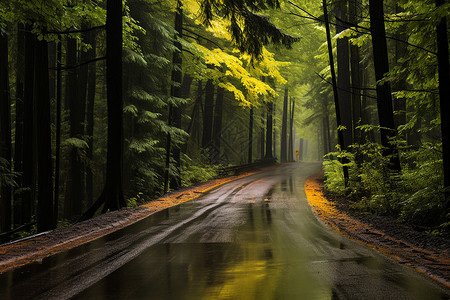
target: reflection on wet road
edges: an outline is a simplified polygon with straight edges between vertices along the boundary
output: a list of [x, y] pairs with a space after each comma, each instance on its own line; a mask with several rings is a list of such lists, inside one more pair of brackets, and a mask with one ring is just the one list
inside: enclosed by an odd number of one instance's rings
[[303, 163], [287, 165], [229, 183], [196, 200], [151, 216], [145, 220], [104, 238], [16, 271], [0, 275], [0, 299], [65, 299], [69, 298], [80, 299], [449, 299], [449, 292], [421, 275], [367, 247], [343, 237], [329, 229], [317, 220], [308, 205], [303, 188], [305, 179], [320, 169], [320, 163]]

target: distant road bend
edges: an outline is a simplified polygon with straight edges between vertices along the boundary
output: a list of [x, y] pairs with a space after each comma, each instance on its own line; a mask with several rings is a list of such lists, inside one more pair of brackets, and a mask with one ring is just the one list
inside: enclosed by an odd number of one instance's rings
[[304, 191], [305, 179], [320, 170], [320, 163], [297, 163], [285, 165], [230, 182], [195, 200], [150, 216], [144, 220], [93, 242], [43, 260], [40, 264], [34, 264], [0, 275], [0, 299], [283, 299], [450, 299], [450, 292], [422, 275], [371, 249], [336, 233], [317, 220], [309, 207]]

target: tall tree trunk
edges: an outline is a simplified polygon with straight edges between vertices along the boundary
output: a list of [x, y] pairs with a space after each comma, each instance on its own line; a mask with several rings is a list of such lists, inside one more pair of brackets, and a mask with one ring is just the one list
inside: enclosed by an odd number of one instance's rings
[[210, 78], [207, 82], [205, 86], [205, 101], [203, 119], [203, 127], [202, 144], [202, 148], [207, 149], [207, 151], [212, 139], [213, 110], [214, 106], [214, 87], [213, 82]]
[[[405, 29], [405, 26], [401, 26], [398, 30], [399, 33], [396, 34], [396, 38], [399, 39], [395, 41], [395, 59], [398, 66], [405, 68], [405, 64], [401, 62], [401, 59], [406, 56], [407, 52], [407, 46], [403, 41], [408, 39], [407, 32]], [[394, 120], [395, 128], [398, 128], [398, 126], [406, 124], [406, 98], [400, 98], [395, 95], [393, 102], [393, 108], [395, 113]], [[395, 81], [394, 88], [395, 90], [400, 91], [407, 89], [407, 82], [406, 78], [402, 78], [396, 82]], [[403, 11], [397, 3], [395, 7], [395, 12], [398, 14], [402, 13]]]
[[264, 122], [265, 116], [263, 111], [261, 115], [262, 124], [261, 129], [260, 136], [259, 141], [260, 139], [260, 150], [259, 148], [260, 155], [260, 159], [262, 159], [264, 158], [265, 142], [265, 133]]
[[[93, 173], [93, 161], [94, 133], [94, 111], [95, 105], [96, 83], [96, 77], [97, 67], [96, 62], [89, 63], [88, 78], [87, 103], [86, 116], [86, 134], [88, 137], [88, 148], [86, 154], [88, 161], [86, 172], [86, 194], [87, 202], [90, 206], [93, 202], [94, 196]], [[88, 41], [91, 45], [92, 49], [89, 53], [89, 59], [92, 59], [96, 57], [96, 49], [97, 45], [96, 40], [96, 33], [91, 31], [88, 35]]]
[[35, 121], [34, 106], [34, 68], [35, 56], [34, 52], [35, 44], [35, 38], [31, 32], [31, 25], [26, 25], [24, 33], [25, 35], [24, 82], [24, 96], [23, 139], [23, 186], [29, 190], [24, 191], [22, 197], [22, 219], [23, 223], [30, 223], [34, 208], [35, 184], [35, 178], [36, 162], [34, 153], [35, 151], [35, 142], [34, 138], [36, 129], [34, 125]]
[[36, 54], [35, 77], [35, 99], [37, 111], [37, 122], [39, 125], [37, 129], [38, 143], [37, 142], [38, 156], [38, 195], [37, 218], [37, 228], [39, 232], [50, 230], [55, 227], [56, 223], [53, 216], [53, 166], [52, 161], [51, 140], [49, 82], [48, 55], [48, 45], [46, 41], [36, 41], [35, 56]]
[[266, 131], [266, 149], [265, 158], [268, 159], [272, 159], [273, 157], [273, 153], [272, 149], [273, 145], [273, 106], [274, 106], [273, 102], [268, 102], [267, 105], [267, 110]]
[[249, 164], [253, 162], [253, 122], [253, 107], [251, 107], [250, 110], [249, 119], [249, 123], [248, 148], [248, 160], [247, 160]]
[[291, 97], [292, 104], [291, 106], [290, 115], [289, 119], [290, 117], [289, 125], [290, 123], [289, 136], [289, 148], [288, 146], [289, 151], [288, 160], [291, 162], [295, 161], [294, 160], [293, 150], [294, 136], [293, 126], [294, 118], [295, 100], [295, 98]]
[[[352, 112], [352, 130], [353, 142], [358, 143], [362, 143], [360, 130], [355, 128], [360, 125], [361, 115], [361, 73], [360, 60], [359, 47], [353, 44], [349, 44], [350, 50], [351, 78], [351, 90]], [[359, 0], [349, 0], [349, 21], [353, 26], [357, 24], [359, 20], [357, 16], [358, 10]]]
[[388, 57], [384, 21], [384, 16], [383, 1], [375, 0], [369, 0], [370, 28], [372, 39], [374, 61], [375, 73], [375, 78], [377, 82], [376, 91], [377, 89], [377, 103], [381, 137], [381, 141], [384, 148], [383, 155], [390, 158], [390, 166], [391, 170], [399, 172], [400, 170], [400, 164], [397, 150], [395, 146], [390, 143], [390, 139], [396, 136], [397, 131], [395, 129], [392, 104], [391, 89], [389, 82], [377, 83], [383, 79], [385, 74], [389, 72]]
[[[348, 37], [337, 38], [337, 83], [340, 103], [339, 103], [342, 125], [346, 128], [342, 130], [345, 147], [348, 147], [353, 142], [352, 133], [352, 99], [350, 91], [350, 74]], [[346, 25], [347, 19], [347, 0], [339, 0], [336, 6], [336, 33], [337, 35], [349, 27]]]
[[287, 162], [287, 129], [288, 109], [288, 89], [286, 86], [285, 90], [283, 106], [282, 125], [281, 137], [280, 154], [280, 161], [283, 163]]
[[[449, 213], [450, 207], [450, 128], [450, 118], [447, 118], [446, 114], [450, 111], [450, 105], [448, 97], [450, 94], [449, 60], [448, 43], [446, 18], [444, 16], [440, 21], [436, 29], [437, 33], [438, 63], [439, 90], [440, 102], [441, 126], [442, 138], [443, 158], [444, 180], [444, 186], [446, 189], [445, 195], [446, 201], [446, 213]], [[436, 6], [438, 7], [445, 4], [445, 0], [436, 0]]]
[[123, 107], [122, 82], [122, 2], [115, 0], [107, 0], [106, 39], [106, 58], [107, 108], [108, 122], [106, 176], [104, 188], [101, 195], [79, 220], [85, 220], [93, 216], [103, 203], [103, 212], [110, 210], [117, 210], [126, 206], [126, 203], [123, 194], [122, 172], [123, 168], [122, 164], [123, 160]]
[[220, 155], [221, 151], [220, 152], [222, 127], [223, 109], [224, 93], [224, 89], [220, 87], [217, 87], [217, 92], [216, 101], [214, 109], [213, 133], [213, 139], [215, 151], [217, 152], [217, 156], [215, 160], [215, 163], [219, 163], [220, 159]]
[[[68, 103], [70, 111], [70, 137], [73, 138], [81, 139], [84, 134], [83, 121], [83, 112], [82, 110], [85, 106], [85, 100], [79, 88], [78, 79], [79, 68], [73, 68], [77, 63], [77, 40], [73, 38], [69, 38], [67, 42], [67, 55], [66, 62], [69, 68], [66, 83], [66, 99]], [[79, 216], [82, 211], [82, 202], [84, 193], [82, 181], [83, 167], [80, 152], [82, 151], [73, 145], [70, 150], [69, 163], [69, 179], [67, 185], [65, 204], [64, 210], [65, 214], [65, 218], [69, 219], [75, 216]]]
[[[24, 27], [22, 23], [19, 23], [17, 33], [17, 44], [16, 91], [16, 99], [15, 104], [16, 108], [15, 131], [14, 163], [14, 168], [15, 172], [23, 173], [23, 130], [24, 104], [23, 100], [24, 86], [24, 42], [25, 44], [24, 35]], [[22, 224], [22, 193], [18, 193], [14, 195], [13, 219], [14, 221], [14, 226]], [[21, 174], [16, 180], [18, 186], [22, 186], [23, 180]]]
[[[174, 51], [173, 56], [172, 84], [171, 89], [171, 96], [174, 97], [181, 98], [182, 70], [182, 47], [181, 43], [178, 39], [182, 39], [183, 21], [183, 15], [182, 2], [179, 0], [177, 2], [177, 9], [175, 15], [175, 29], [176, 33], [174, 45], [178, 51]], [[170, 180], [170, 185], [173, 189], [177, 189], [181, 186], [180, 171], [180, 157], [181, 153], [180, 149], [180, 145], [175, 145], [172, 151], [175, 164], [174, 166], [176, 170], [172, 176]], [[172, 124], [177, 128], [181, 129], [181, 105], [173, 106], [172, 115]], [[167, 155], [171, 156], [170, 155], [170, 150], [171, 146], [169, 143], [168, 151]]]
[[54, 217], [57, 223], [59, 215], [59, 200], [60, 178], [60, 173], [61, 143], [61, 123], [62, 101], [62, 72], [61, 68], [62, 64], [62, 40], [60, 35], [59, 37], [59, 41], [57, 45], [57, 60], [56, 64], [57, 68], [56, 77], [56, 120], [55, 125], [56, 129], [55, 138], [55, 178], [54, 182], [55, 186], [54, 193]]
[[276, 158], [276, 142], [277, 130], [275, 114], [276, 114], [276, 105], [274, 102], [273, 106], [273, 110], [272, 108], [273, 113], [272, 117], [273, 123], [273, 157]]
[[[335, 106], [337, 127], [338, 129], [342, 126], [340, 104], [338, 91], [336, 79], [336, 75], [334, 67], [334, 61], [332, 49], [331, 38], [329, 23], [328, 17], [327, 4], [326, 0], [323, 0], [322, 4], [323, 4], [324, 17], [326, 30], [327, 42], [328, 52], [330, 64], [330, 69], [332, 81], [333, 91]], [[338, 130], [338, 142], [340, 147], [342, 151], [346, 150], [343, 133], [342, 130]], [[348, 172], [348, 168], [344, 165], [343, 169], [345, 184], [346, 186], [349, 178]]]
[[[0, 163], [9, 171], [11, 171], [12, 156], [11, 158], [12, 151], [11, 146], [11, 110], [9, 84], [8, 61], [8, 40], [6, 33], [0, 32], [0, 157], [3, 161]], [[4, 180], [0, 180], [0, 232], [7, 232], [11, 230], [11, 219], [12, 207], [11, 202], [12, 198], [12, 186]]]

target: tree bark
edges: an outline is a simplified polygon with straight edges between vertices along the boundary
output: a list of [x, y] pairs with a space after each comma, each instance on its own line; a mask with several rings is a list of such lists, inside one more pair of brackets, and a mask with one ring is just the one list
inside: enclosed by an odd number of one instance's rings
[[294, 139], [293, 132], [294, 110], [295, 106], [295, 98], [291, 97], [291, 101], [292, 103], [290, 111], [289, 123], [290, 125], [289, 133], [288, 156], [288, 160], [289, 162], [293, 162], [294, 161], [293, 148], [293, 143]]
[[[437, 35], [438, 61], [439, 94], [440, 98], [441, 129], [442, 135], [443, 166], [444, 172], [444, 186], [446, 189], [445, 195], [446, 201], [446, 213], [449, 213], [450, 207], [450, 135], [450, 118], [447, 118], [446, 114], [450, 111], [450, 105], [448, 97], [450, 94], [450, 74], [448, 45], [447, 28], [446, 19], [444, 16], [440, 21], [436, 29]], [[445, 0], [436, 0], [436, 6], [438, 7], [445, 4]]]
[[[5, 167], [7, 171], [11, 171], [12, 158], [11, 137], [11, 109], [9, 85], [8, 58], [8, 39], [5, 33], [0, 32], [0, 156], [3, 160], [2, 163], [6, 163]], [[11, 202], [12, 198], [12, 186], [8, 184], [3, 180], [0, 183], [0, 232], [7, 232], [11, 230], [11, 219], [12, 207]]]
[[216, 103], [215, 104], [214, 110], [213, 131], [213, 138], [214, 148], [216, 152], [217, 157], [215, 159], [215, 163], [219, 163], [221, 151], [220, 152], [221, 142], [222, 126], [223, 112], [224, 90], [223, 88], [219, 87], [217, 87]]
[[34, 104], [34, 74], [35, 56], [34, 52], [35, 44], [35, 38], [31, 32], [31, 26], [26, 24], [24, 33], [25, 35], [24, 82], [24, 96], [23, 139], [23, 186], [29, 190], [24, 191], [22, 195], [22, 222], [25, 224], [31, 222], [31, 217], [34, 211], [35, 181], [36, 160], [35, 159], [35, 142], [34, 138], [36, 129], [34, 125], [35, 121]]
[[268, 102], [267, 105], [267, 110], [266, 131], [266, 149], [265, 158], [268, 159], [272, 159], [273, 157], [273, 153], [272, 149], [273, 145], [273, 106], [274, 106], [273, 102]]
[[55, 124], [56, 129], [55, 138], [55, 178], [54, 182], [55, 186], [54, 193], [54, 219], [58, 222], [59, 212], [59, 199], [60, 179], [60, 175], [61, 139], [61, 123], [62, 101], [62, 74], [61, 70], [62, 62], [62, 40], [60, 35], [59, 37], [59, 41], [57, 45], [57, 53], [56, 64], [57, 68], [56, 77], [56, 119]]
[[283, 163], [287, 162], [287, 129], [288, 109], [288, 89], [286, 86], [285, 90], [283, 106], [282, 125], [281, 137], [280, 154], [280, 161]]
[[[342, 131], [343, 135], [343, 141], [346, 148], [353, 143], [352, 130], [352, 100], [350, 90], [350, 76], [349, 53], [349, 48], [348, 37], [337, 38], [337, 82], [339, 98], [339, 104], [341, 119], [341, 125], [346, 127]], [[336, 33], [338, 34], [347, 29], [349, 25], [346, 25], [347, 19], [347, 0], [339, 0], [336, 5]]]
[[50, 106], [49, 83], [48, 54], [48, 45], [46, 41], [36, 41], [35, 53], [36, 57], [35, 74], [35, 99], [37, 111], [37, 131], [38, 169], [38, 195], [37, 218], [37, 228], [39, 232], [50, 230], [57, 225], [53, 216], [53, 170], [51, 145]]
[[[330, 64], [330, 69], [332, 81], [334, 100], [335, 103], [336, 119], [338, 131], [338, 142], [340, 147], [342, 151], [346, 150], [343, 133], [342, 130], [338, 129], [342, 126], [340, 104], [338, 91], [336, 79], [336, 75], [334, 67], [334, 61], [332, 49], [330, 29], [329, 24], [328, 17], [327, 4], [326, 0], [323, 0], [322, 4], [323, 4], [324, 17], [326, 30], [327, 42], [328, 52]], [[346, 187], [349, 177], [348, 172], [348, 168], [344, 165], [343, 169], [345, 185]]]
[[372, 37], [373, 53], [374, 59], [375, 77], [377, 84], [376, 88], [377, 94], [377, 104], [380, 127], [381, 141], [384, 148], [383, 155], [390, 158], [390, 169], [397, 172], [400, 172], [400, 164], [397, 150], [395, 146], [390, 143], [390, 139], [396, 136], [397, 132], [395, 128], [390, 83], [387, 81], [383, 83], [378, 82], [383, 79], [385, 74], [389, 72], [388, 57], [384, 20], [384, 16], [383, 1], [375, 0], [370, 0], [369, 3], [370, 25], [370, 29]]
[[247, 160], [249, 164], [253, 162], [253, 122], [253, 107], [251, 107], [250, 110], [249, 119], [249, 123], [248, 148], [248, 158]]
[[205, 101], [203, 119], [203, 127], [202, 144], [202, 148], [207, 149], [210, 145], [212, 138], [213, 113], [214, 103], [214, 87], [213, 82], [210, 78], [207, 82], [205, 86]]

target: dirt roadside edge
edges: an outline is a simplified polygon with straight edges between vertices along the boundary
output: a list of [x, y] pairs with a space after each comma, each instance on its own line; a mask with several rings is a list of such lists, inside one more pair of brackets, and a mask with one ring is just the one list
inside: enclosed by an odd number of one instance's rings
[[[323, 171], [308, 178], [304, 186], [308, 201], [313, 210], [319, 219], [339, 233], [349, 238], [361, 243], [395, 259], [400, 263], [408, 266], [436, 281], [447, 288], [450, 288], [450, 241], [436, 237], [425, 236], [423, 233], [413, 232], [414, 230], [403, 224], [398, 224], [395, 220], [387, 218], [366, 215], [362, 215], [349, 209], [348, 205], [341, 203], [335, 199], [330, 199], [324, 195], [323, 182]], [[426, 244], [422, 241], [427, 240]], [[405, 231], [402, 235], [401, 231]]]

